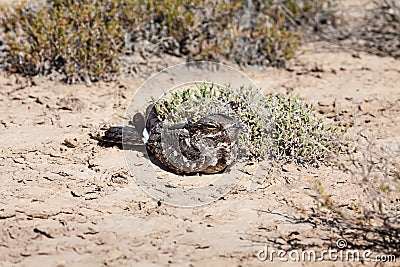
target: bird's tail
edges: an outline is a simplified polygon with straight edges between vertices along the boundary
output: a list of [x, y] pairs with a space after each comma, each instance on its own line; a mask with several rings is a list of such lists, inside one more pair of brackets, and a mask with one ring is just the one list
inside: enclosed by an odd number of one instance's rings
[[144, 116], [140, 113], [136, 113], [133, 118], [131, 122], [130, 121], [131, 126], [115, 126], [111, 127], [106, 131], [102, 137], [102, 141], [106, 143], [116, 144], [122, 146], [135, 146], [144, 144], [144, 133], [145, 125]]
[[102, 141], [106, 143], [116, 144], [122, 146], [133, 146], [142, 145], [148, 141], [149, 135], [152, 131], [154, 127], [158, 125], [162, 122], [159, 117], [156, 109], [154, 104], [147, 107], [146, 114], [146, 118], [140, 113], [136, 113], [133, 117], [130, 123], [130, 126], [117, 126], [111, 127], [106, 131], [102, 137]]
[[115, 127], [110, 127], [104, 134], [104, 136], [102, 136], [102, 141], [106, 143], [117, 144], [115, 145], [126, 146], [132, 146], [143, 145], [144, 143], [142, 135], [137, 131], [137, 129], [131, 126], [113, 126]]

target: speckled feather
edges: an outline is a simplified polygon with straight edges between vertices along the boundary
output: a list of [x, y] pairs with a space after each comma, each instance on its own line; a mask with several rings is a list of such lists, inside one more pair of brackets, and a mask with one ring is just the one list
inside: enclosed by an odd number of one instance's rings
[[136, 115], [134, 123], [135, 127], [111, 127], [105, 134], [103, 140], [107, 142], [122, 143], [122, 138], [125, 145], [139, 145], [142, 138], [142, 134], [141, 130], [145, 128], [149, 135], [146, 145], [147, 151], [160, 161], [164, 165], [177, 174], [206, 173], [216, 173], [220, 172], [237, 160], [237, 139], [240, 128], [239, 124], [232, 118], [223, 114], [214, 114], [206, 116], [194, 123], [177, 124], [170, 126], [166, 126], [159, 118], [154, 105], [147, 107], [146, 115], [146, 119], [141, 119], [146, 122], [144, 127]]

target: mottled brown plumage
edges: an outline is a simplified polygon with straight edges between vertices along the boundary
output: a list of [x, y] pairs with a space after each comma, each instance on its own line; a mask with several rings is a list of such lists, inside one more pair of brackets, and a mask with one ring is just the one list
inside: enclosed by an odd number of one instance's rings
[[240, 127], [236, 120], [224, 114], [214, 114], [206, 116], [193, 123], [192, 122], [167, 126], [158, 116], [155, 106], [152, 105], [147, 108], [146, 118], [139, 119], [139, 115], [135, 115], [135, 127], [111, 127], [105, 134], [103, 138], [104, 142], [122, 143], [123, 146], [144, 144], [141, 140], [143, 135], [141, 130], [145, 128], [148, 135], [148, 139], [145, 144], [147, 151], [158, 160], [166, 167], [178, 174], [207, 173], [216, 173], [220, 172], [237, 160], [238, 147], [237, 142]]

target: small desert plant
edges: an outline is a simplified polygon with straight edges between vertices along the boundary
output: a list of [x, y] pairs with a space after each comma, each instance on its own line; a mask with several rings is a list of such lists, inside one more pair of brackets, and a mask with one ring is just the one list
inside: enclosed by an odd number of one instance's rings
[[390, 255], [400, 256], [400, 181], [399, 176], [400, 160], [399, 156], [400, 148], [400, 143], [396, 143], [385, 145], [378, 145], [368, 141], [368, 145], [357, 147], [358, 153], [348, 153], [348, 160], [341, 159], [337, 161], [337, 166], [357, 179], [357, 186], [362, 189], [363, 195], [359, 202], [349, 206], [337, 205], [334, 197], [327, 194], [321, 184], [317, 181], [316, 186], [320, 198], [319, 201], [324, 207], [328, 207], [331, 219], [328, 221], [323, 220], [326, 212], [320, 210], [312, 215], [312, 220], [319, 224], [327, 226], [335, 233], [346, 239], [350, 247], [357, 249], [368, 249], [374, 252], [384, 253]]
[[234, 117], [244, 124], [244, 130], [239, 143], [244, 147], [247, 147], [251, 157], [256, 159], [269, 158], [286, 162], [295, 162], [302, 165], [321, 163], [333, 152], [337, 152], [343, 144], [343, 135], [344, 129], [332, 126], [326, 126], [321, 119], [316, 117], [313, 106], [304, 102], [297, 97], [287, 96], [279, 94], [264, 96], [254, 89], [242, 87], [236, 88], [229, 86], [218, 86], [211, 83], [200, 83], [196, 85], [182, 90], [170, 91], [158, 100], [153, 100], [156, 104], [156, 108], [161, 118], [172, 123], [184, 122], [188, 118], [193, 121], [203, 116], [214, 113], [223, 113]]
[[265, 1], [258, 1], [261, 10], [265, 12], [270, 12], [276, 19], [280, 16], [284, 16], [287, 24], [293, 23], [291, 26], [301, 25], [305, 26], [308, 25], [310, 26], [319, 23], [325, 24], [326, 23], [334, 23], [335, 18], [335, 14], [337, 10], [337, 6], [338, 2], [337, 0], [282, 0], [278, 1], [274, 0], [269, 0]]
[[291, 96], [285, 96], [280, 94], [272, 95], [266, 97], [266, 106], [272, 116], [275, 128], [273, 135], [274, 145], [272, 152], [275, 158], [289, 162], [293, 161], [299, 164], [305, 165], [314, 163], [323, 162], [334, 153], [339, 153], [346, 145], [346, 140], [344, 137], [347, 128], [324, 124], [321, 118], [316, 117], [315, 112], [315, 107], [297, 97]]
[[[348, 9], [339, 11], [334, 1], [305, 0], [304, 3], [314, 3], [311, 9], [306, 8], [300, 9], [300, 13], [292, 9], [288, 11], [287, 5], [273, 4], [271, 7], [279, 6], [278, 10], [285, 14], [293, 22], [302, 26], [306, 26], [305, 29], [311, 29], [313, 34], [308, 36], [311, 38], [317, 38], [344, 46], [349, 46], [353, 49], [364, 51], [382, 56], [388, 55], [396, 58], [400, 58], [400, 2], [396, 0], [371, 0], [372, 5], [358, 6], [358, 12], [361, 16], [355, 16], [348, 13]], [[304, 38], [307, 34], [303, 32], [302, 37]], [[321, 11], [315, 13], [316, 8]], [[309, 12], [310, 16], [303, 16]], [[306, 12], [301, 15], [304, 10]], [[286, 1], [291, 3], [291, 0]]]
[[400, 57], [400, 3], [395, 0], [385, 0], [381, 1], [374, 1], [374, 5], [373, 9], [369, 10], [366, 16], [366, 23], [356, 30], [356, 35], [363, 41], [362, 44], [371, 52], [381, 55], [389, 55], [398, 58]]
[[27, 75], [46, 74], [56, 71], [64, 74], [64, 78], [71, 83], [77, 80], [93, 81], [114, 74], [118, 72], [118, 61], [119, 51], [122, 45], [122, 28], [119, 21], [120, 13], [118, 1], [93, 1], [85, 0], [79, 1], [70, 0], [66, 1], [52, 1], [32, 3], [23, 2], [8, 10], [1, 21], [6, 37], [6, 43], [8, 47], [8, 56], [6, 60], [7, 71], [23, 73]]
[[320, 177], [314, 179], [315, 192], [311, 195], [316, 201], [316, 207], [303, 207], [288, 200], [298, 212], [297, 216], [283, 215], [293, 224], [303, 223], [312, 225], [316, 236], [323, 232], [322, 240], [328, 241], [320, 244], [304, 241], [311, 237], [306, 233], [306, 239], [302, 239], [298, 232], [294, 238], [291, 234], [283, 234], [276, 238], [267, 240], [282, 249], [298, 249], [307, 250], [311, 248], [317, 251], [318, 247], [325, 250], [327, 246], [337, 248], [338, 238], [346, 241], [343, 250], [358, 250], [361, 255], [368, 250], [371, 256], [364, 255], [370, 258], [349, 258], [353, 260], [373, 260], [377, 254], [384, 255], [383, 261], [395, 263], [400, 254], [400, 178], [399, 174], [400, 164], [400, 142], [392, 139], [389, 143], [383, 144], [382, 142], [376, 143], [368, 140], [367, 144], [357, 141], [357, 149], [346, 154], [343, 153], [331, 160], [340, 171], [339, 175], [352, 176], [350, 180], [346, 178], [347, 187], [351, 190], [351, 195], [345, 196], [332, 192], [336, 186], [336, 181], [328, 188], [322, 185], [327, 183]]

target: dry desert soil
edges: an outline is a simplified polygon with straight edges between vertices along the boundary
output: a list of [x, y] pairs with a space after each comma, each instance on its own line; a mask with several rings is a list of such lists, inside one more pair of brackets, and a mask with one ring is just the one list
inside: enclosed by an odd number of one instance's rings
[[[193, 208], [180, 208], [161, 203], [141, 190], [131, 175], [124, 158], [124, 151], [116, 147], [102, 147], [90, 136], [102, 130], [102, 125], [119, 125], [123, 123], [126, 109], [135, 92], [145, 80], [141, 78], [126, 77], [117, 82], [95, 84], [90, 87], [83, 85], [66, 85], [38, 77], [31, 79], [0, 72], [0, 266], [266, 266], [296, 266], [300, 265], [339, 266], [370, 264], [358, 262], [349, 263], [332, 261], [305, 263], [301, 262], [259, 261], [256, 253], [266, 245], [273, 247], [284, 244], [290, 249], [290, 243], [281, 242], [293, 238], [304, 246], [323, 248], [334, 244], [339, 237], [328, 228], [320, 228], [310, 221], [294, 219], [305, 216], [298, 211], [310, 211], [317, 208], [315, 179], [319, 180], [330, 195], [335, 196], [339, 204], [346, 207], [363, 200], [363, 192], [353, 176], [329, 166], [303, 168], [290, 164], [265, 171], [261, 163], [258, 174], [265, 178], [256, 190], [248, 190], [249, 178], [245, 175], [244, 179], [220, 200], [204, 206]], [[266, 93], [277, 92], [294, 94], [315, 105], [319, 115], [328, 122], [338, 116], [343, 123], [350, 122], [363, 130], [363, 138], [389, 144], [400, 141], [400, 62], [390, 57], [380, 57], [361, 52], [339, 50], [326, 43], [315, 43], [303, 46], [304, 53], [295, 60], [288, 69], [269, 69], [262, 71], [250, 68], [242, 70]]]

